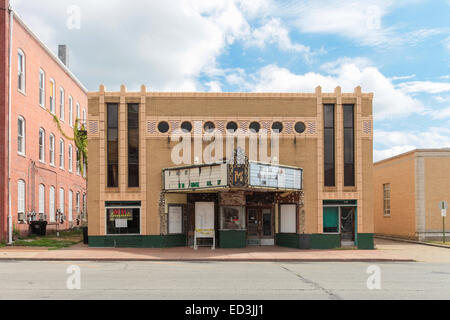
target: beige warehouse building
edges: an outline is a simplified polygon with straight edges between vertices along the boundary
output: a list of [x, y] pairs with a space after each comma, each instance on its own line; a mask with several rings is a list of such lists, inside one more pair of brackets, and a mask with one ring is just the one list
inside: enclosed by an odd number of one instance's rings
[[[439, 202], [444, 201], [450, 202], [450, 149], [419, 149], [378, 162], [374, 164], [374, 198], [375, 230], [376, 234], [424, 240], [441, 240], [443, 231], [443, 221], [439, 207]], [[450, 221], [447, 217], [445, 224], [446, 232], [450, 232]]]
[[93, 247], [159, 247], [208, 245], [224, 248], [238, 248], [250, 245], [277, 245], [298, 248], [333, 248], [343, 246], [355, 246], [368, 249], [373, 248], [373, 214], [372, 153], [373, 143], [372, 94], [362, 93], [360, 86], [351, 93], [342, 93], [339, 87], [332, 93], [323, 93], [319, 86], [314, 93], [168, 93], [148, 92], [143, 85], [140, 92], [127, 92], [124, 85], [119, 92], [109, 92], [101, 85], [99, 91], [89, 94], [88, 140], [89, 144], [88, 200], [89, 216], [89, 244]]

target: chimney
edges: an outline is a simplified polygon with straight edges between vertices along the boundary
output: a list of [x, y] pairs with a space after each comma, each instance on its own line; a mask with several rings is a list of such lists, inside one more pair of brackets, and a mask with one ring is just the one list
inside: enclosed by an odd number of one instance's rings
[[69, 67], [69, 50], [67, 46], [65, 45], [59, 45], [58, 48], [58, 56], [61, 62], [67, 67]]

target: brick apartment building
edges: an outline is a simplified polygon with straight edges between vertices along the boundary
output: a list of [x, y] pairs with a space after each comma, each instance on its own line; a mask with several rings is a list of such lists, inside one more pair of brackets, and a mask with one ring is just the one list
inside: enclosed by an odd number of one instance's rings
[[[58, 208], [65, 218], [62, 224], [58, 221], [58, 229], [67, 229], [79, 223], [85, 210], [86, 182], [76, 160], [78, 151], [73, 140], [65, 138], [74, 136], [73, 128], [78, 118], [82, 122], [86, 120], [87, 112], [87, 90], [68, 68], [68, 52], [65, 46], [59, 46], [59, 58], [52, 53], [24, 23], [10, 7], [8, 0], [0, 0], [0, 179], [0, 242], [7, 242], [12, 232], [26, 234], [29, 230], [28, 220], [33, 219], [42, 219], [48, 222], [47, 230], [57, 229]], [[61, 129], [57, 128], [59, 121]], [[12, 217], [10, 224], [8, 216]]]

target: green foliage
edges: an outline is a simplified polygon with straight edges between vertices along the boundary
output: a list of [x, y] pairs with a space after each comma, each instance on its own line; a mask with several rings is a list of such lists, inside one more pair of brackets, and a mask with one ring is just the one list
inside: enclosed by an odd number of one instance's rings
[[77, 156], [77, 160], [79, 164], [79, 168], [82, 175], [84, 175], [84, 163], [88, 164], [87, 140], [87, 132], [85, 127], [83, 123], [78, 129], [80, 123], [80, 119], [76, 119], [73, 129], [73, 137], [69, 137], [63, 130], [60, 122], [57, 116], [49, 112], [53, 118], [61, 134], [67, 139], [74, 142], [76, 146], [79, 151]]
[[57, 249], [66, 248], [76, 244], [80, 242], [65, 240], [59, 240], [47, 238], [39, 238], [41, 239], [31, 240], [18, 240], [14, 242], [14, 246], [33, 247], [44, 247]]

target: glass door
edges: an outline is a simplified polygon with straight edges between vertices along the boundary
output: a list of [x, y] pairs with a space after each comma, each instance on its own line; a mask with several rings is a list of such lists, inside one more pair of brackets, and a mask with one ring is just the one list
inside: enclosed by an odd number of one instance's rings
[[249, 208], [248, 211], [247, 227], [248, 233], [248, 237], [251, 238], [258, 238], [259, 236], [259, 210], [256, 208]]

